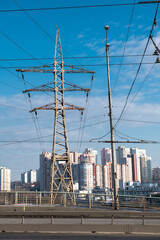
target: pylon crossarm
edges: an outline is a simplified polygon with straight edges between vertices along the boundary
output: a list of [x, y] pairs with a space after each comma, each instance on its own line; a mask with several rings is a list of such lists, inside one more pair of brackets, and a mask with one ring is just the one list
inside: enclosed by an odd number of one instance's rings
[[66, 64], [64, 64], [64, 67], [66, 67], [65, 71], [64, 69], [65, 73], [88, 73], [93, 74], [96, 72], [94, 71], [88, 70], [80, 67], [78, 66]]
[[61, 106], [56, 108], [56, 107], [53, 106], [56, 104], [52, 103], [48, 103], [50, 104], [47, 104], [43, 106], [32, 109], [30, 112], [36, 112], [38, 110], [76, 110], [83, 111], [85, 108], [73, 105], [74, 104], [65, 103], [66, 106], [69, 106], [67, 107], [65, 107]]

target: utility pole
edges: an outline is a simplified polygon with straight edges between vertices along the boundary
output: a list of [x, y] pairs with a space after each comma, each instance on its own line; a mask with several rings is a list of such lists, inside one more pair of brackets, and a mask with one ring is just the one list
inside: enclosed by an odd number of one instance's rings
[[111, 90], [110, 83], [110, 79], [109, 62], [109, 58], [108, 53], [110, 45], [111, 44], [107, 43], [107, 31], [109, 30], [109, 26], [105, 26], [106, 34], [106, 54], [107, 68], [108, 86], [108, 92], [109, 108], [110, 126], [111, 139], [111, 143], [112, 159], [112, 177], [114, 192], [114, 209], [117, 210], [119, 209], [118, 204], [118, 198], [117, 181], [116, 162], [115, 155], [115, 151], [114, 134], [113, 120], [112, 107]]
[[88, 95], [90, 89], [84, 88], [65, 80], [64, 73], [85, 73], [94, 74], [95, 72], [77, 66], [66, 64], [63, 61], [62, 49], [61, 45], [59, 29], [57, 27], [55, 50], [54, 63], [47, 64], [42, 66], [35, 67], [30, 69], [17, 69], [17, 72], [21, 72], [50, 73], [54, 76], [54, 81], [48, 82], [40, 86], [30, 89], [25, 90], [24, 93], [29, 93], [34, 91], [41, 92], [54, 92], [54, 102], [33, 109], [29, 112], [35, 112], [36, 115], [38, 110], [54, 110], [54, 122], [53, 143], [52, 147], [51, 168], [50, 185], [51, 199], [51, 203], [54, 204], [58, 202], [57, 197], [60, 192], [64, 192], [68, 193], [67, 196], [71, 203], [75, 205], [75, 197], [73, 187], [73, 180], [72, 173], [70, 156], [68, 142], [65, 114], [65, 110], [78, 110], [83, 112], [84, 108], [76, 106], [72, 104], [65, 102], [65, 92], [70, 91], [83, 91]]

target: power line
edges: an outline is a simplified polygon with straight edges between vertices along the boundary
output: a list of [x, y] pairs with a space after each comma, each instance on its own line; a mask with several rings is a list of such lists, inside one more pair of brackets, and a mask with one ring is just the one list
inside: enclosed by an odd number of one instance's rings
[[152, 26], [147, 42], [142, 56], [141, 61], [140, 63], [137, 71], [133, 81], [129, 90], [125, 103], [121, 113], [117, 121], [114, 126], [114, 128], [116, 127], [119, 122], [126, 108], [128, 101], [130, 95], [136, 80], [138, 75], [141, 68], [142, 62], [144, 57], [149, 43], [154, 27], [156, 24], [156, 20], [159, 4], [159, 3], [158, 1], [155, 14]]
[[8, 108], [15, 109], [15, 110], [28, 111], [27, 109], [20, 108], [7, 105], [3, 104], [0, 103], [0, 107], [1, 106]]
[[[40, 139], [36, 137], [37, 138], [34, 138], [22, 140], [16, 141], [18, 140], [10, 140], [12, 141], [7, 140], [7, 141], [3, 140], [1, 141], [0, 139], [0, 142], [9, 142], [8, 144], [0, 145], [0, 147], [2, 146], [15, 144], [18, 143], [31, 142], [35, 140]], [[110, 120], [106, 120], [101, 122], [100, 122], [84, 126], [82, 127], [85, 128], [101, 124], [109, 121]], [[79, 130], [79, 128], [75, 128], [75, 129], [68, 130], [67, 132], [75, 131]], [[50, 135], [42, 136], [41, 137], [41, 138], [45, 138], [53, 136], [52, 135], [51, 133]], [[84, 142], [80, 140], [81, 141], [76, 141], [74, 142], [80, 143]], [[38, 140], [37, 142], [39, 142]], [[43, 141], [44, 143], [44, 140]]]
[[[19, 7], [21, 11], [23, 11], [26, 16], [35, 24], [37, 25], [35, 26], [39, 26], [37, 27], [41, 29], [40, 30], [48, 36], [52, 41], [56, 42], [54, 38], [40, 25], [37, 21], [26, 12], [26, 10], [21, 7], [16, 1], [17, 0], [13, 0], [14, 3]], [[71, 55], [66, 49], [62, 48], [67, 54], [71, 56], [71, 58], [78, 62], [79, 64], [80, 62]], [[57, 28], [56, 24], [54, 24], [56, 28]], [[82, 63], [81, 66], [83, 66]]]
[[[154, 121], [147, 121], [143, 120], [129, 119], [121, 119], [121, 121], [131, 122], [144, 123], [151, 124], [155, 124], [159, 125], [160, 123], [160, 122], [156, 121], [158, 122]], [[117, 118], [114, 118], [114, 120], [117, 120]]]
[[118, 72], [115, 83], [113, 89], [113, 94], [116, 87], [117, 82], [120, 74], [122, 63], [123, 63], [124, 55], [127, 43], [129, 35], [129, 33], [132, 21], [134, 11], [135, 5], [135, 0], [134, 1], [134, 2], [132, 10], [129, 24], [127, 32], [126, 39], [124, 44], [122, 56], [120, 64], [118, 71]]
[[[132, 65], [130, 66], [134, 65], [138, 65], [141, 63], [111, 63], [108, 65], [113, 66], [123, 66]], [[7, 69], [12, 69], [27, 68], [33, 68], [36, 66], [13, 66], [11, 67], [5, 67]], [[83, 65], [83, 66], [92, 67], [90, 66], [101, 67], [106, 66], [106, 64], [84, 64]], [[142, 63], [142, 65], [151, 65], [155, 63], [152, 62], [144, 62], [146, 63]], [[82, 66], [82, 65], [74, 65], [75, 67]], [[4, 67], [0, 67], [0, 69], [3, 68], [4, 68]], [[48, 66], [47, 64], [44, 65]]]
[[[135, 3], [120, 3], [118, 4], [110, 4], [98, 5], [94, 5], [78, 6], [70, 6], [66, 7], [68, 6], [60, 7], [54, 7], [38, 8], [34, 8], [22, 9], [24, 10], [20, 9], [10, 9], [0, 10], [1, 13], [17, 12], [28, 11], [40, 11], [57, 10], [61, 10], [74, 9], [78, 9], [82, 8], [80, 9], [88, 8], [109, 7], [114, 7], [127, 6], [131, 6]], [[135, 4], [138, 5], [138, 3]]]
[[[5, 58], [7, 59], [3, 58], [3, 60], [1, 57], [0, 61], [34, 61], [36, 60], [37, 62], [37, 58], [39, 60], [54, 60], [54, 58], [52, 57], [36, 57], [36, 59], [30, 58], [9, 58], [11, 59]], [[84, 59], [105, 58], [105, 56], [74, 56], [74, 58], [79, 59]], [[141, 54], [126, 54], [128, 55], [124, 55], [123, 57], [140, 57], [143, 55]], [[113, 58], [121, 58], [122, 56], [123, 55], [111, 55], [108, 57]], [[144, 56], [149, 57], [153, 57], [153, 54], [147, 54]], [[63, 57], [63, 59], [72, 59], [72, 57]]]
[[[116, 4], [111, 4], [95, 5], [89, 5], [83, 6], [85, 5], [79, 6], [72, 6], [56, 7], [52, 7], [38, 8], [34, 8], [22, 9], [24, 10], [20, 9], [8, 9], [0, 10], [1, 13], [19, 12], [26, 11], [40, 11], [57, 10], [61, 10], [74, 9], [78, 9], [93, 8], [110, 7], [119, 7], [128, 6], [132, 6], [134, 3], [117, 3], [119, 4], [114, 3]], [[144, 2], [139, 2], [135, 3], [136, 4], [134, 5], [149, 4], [154, 4], [158, 2], [159, 4], [159, 1], [142, 1]]]

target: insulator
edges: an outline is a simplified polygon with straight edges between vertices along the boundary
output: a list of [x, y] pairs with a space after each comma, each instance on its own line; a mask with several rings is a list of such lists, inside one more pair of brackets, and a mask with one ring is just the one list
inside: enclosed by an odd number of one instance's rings
[[160, 61], [159, 57], [157, 58], [155, 63], [160, 63]]
[[22, 77], [24, 80], [24, 76], [22, 72]]
[[35, 111], [35, 115], [37, 116], [37, 111]]
[[153, 54], [154, 55], [159, 55], [159, 53], [157, 49], [156, 49]]
[[30, 93], [28, 93], [28, 97], [30, 98]]
[[155, 18], [154, 19], [154, 25], [157, 26], [157, 22]]
[[92, 79], [91, 79], [93, 82], [94, 77], [92, 74]]
[[83, 116], [83, 111], [81, 111], [81, 116]]

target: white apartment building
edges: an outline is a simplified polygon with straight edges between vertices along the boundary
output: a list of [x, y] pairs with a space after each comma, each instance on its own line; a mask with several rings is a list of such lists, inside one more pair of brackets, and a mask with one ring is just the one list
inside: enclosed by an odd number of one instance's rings
[[37, 170], [32, 170], [34, 169], [28, 171], [28, 183], [35, 183], [37, 180]]
[[100, 165], [96, 165], [95, 170], [95, 176], [96, 184], [95, 185], [101, 188], [103, 187], [102, 176], [102, 166]]
[[80, 164], [79, 165], [79, 184], [80, 190], [88, 190], [88, 191], [93, 189], [94, 188], [93, 177], [93, 164], [91, 163], [82, 163]]
[[11, 170], [6, 168], [7, 167], [0, 167], [0, 190], [3, 191], [11, 191]]
[[108, 163], [104, 166], [103, 167], [103, 187], [106, 189], [112, 189], [112, 163], [110, 162]]

